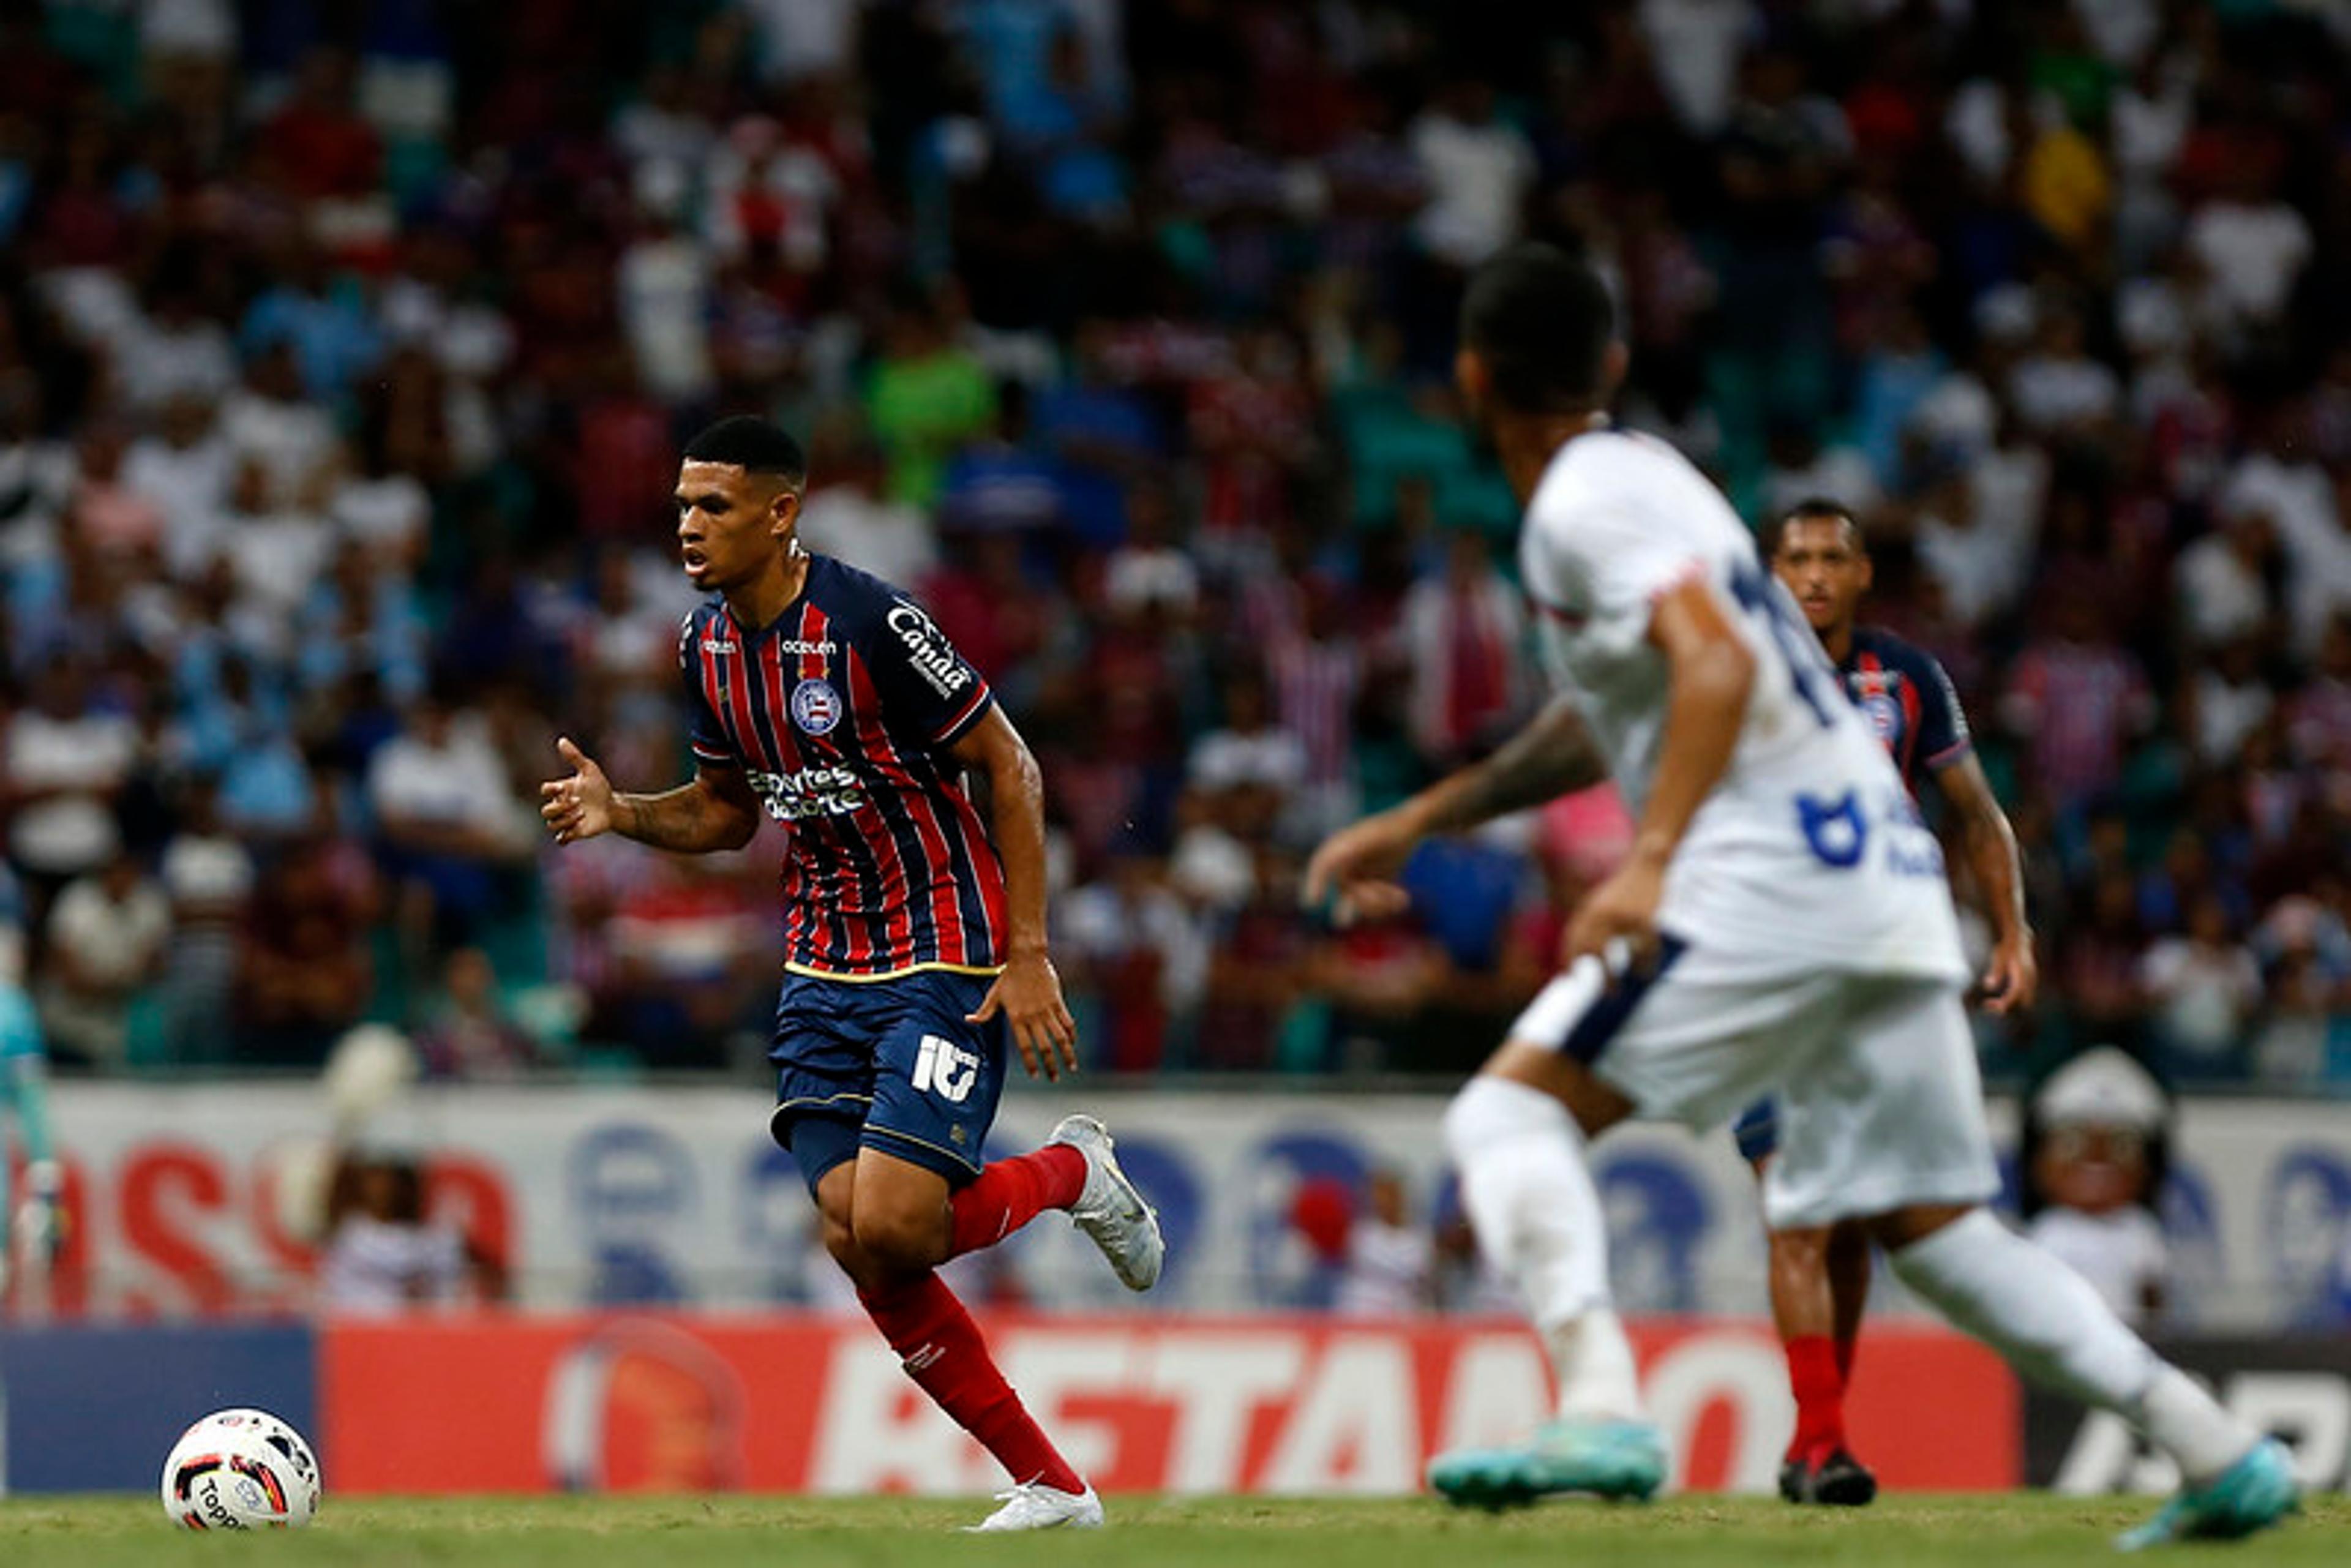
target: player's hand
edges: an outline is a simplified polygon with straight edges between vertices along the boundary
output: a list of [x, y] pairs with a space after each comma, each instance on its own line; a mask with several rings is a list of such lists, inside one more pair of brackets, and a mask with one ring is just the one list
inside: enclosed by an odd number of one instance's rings
[[2030, 1009], [2037, 992], [2038, 972], [2032, 936], [2028, 930], [2009, 935], [1996, 944], [1982, 981], [1982, 1004], [1991, 1014], [2004, 1015]]
[[1570, 918], [1562, 957], [1569, 966], [1588, 954], [1605, 961], [1613, 944], [1621, 941], [1628, 947], [1634, 970], [1645, 970], [1654, 962], [1658, 945], [1656, 914], [1662, 900], [1665, 863], [1652, 857], [1636, 854], [1589, 893]]
[[16, 1237], [25, 1250], [47, 1263], [54, 1263], [63, 1251], [68, 1233], [68, 1215], [62, 1200], [62, 1176], [54, 1161], [35, 1162], [27, 1170], [28, 1193], [15, 1217]]
[[68, 1221], [62, 1205], [37, 1196], [26, 1199], [20, 1207], [16, 1218], [17, 1234], [24, 1250], [48, 1265], [54, 1265], [63, 1252], [68, 1235]]
[[568, 844], [609, 831], [613, 826], [614, 791], [600, 766], [583, 753], [566, 737], [557, 741], [558, 753], [575, 769], [569, 778], [541, 784], [542, 815], [558, 844]]
[[1410, 905], [1409, 894], [1395, 880], [1424, 834], [1402, 806], [1369, 816], [1332, 835], [1318, 847], [1308, 864], [1301, 889], [1301, 902], [1310, 909], [1320, 908], [1326, 899], [1332, 899], [1332, 919], [1339, 927], [1398, 916]]
[[982, 1024], [1002, 1013], [1029, 1074], [1056, 1081], [1064, 1071], [1073, 1074], [1078, 1071], [1075, 1022], [1065, 1003], [1058, 973], [1046, 954], [1035, 952], [1011, 956], [967, 1021]]

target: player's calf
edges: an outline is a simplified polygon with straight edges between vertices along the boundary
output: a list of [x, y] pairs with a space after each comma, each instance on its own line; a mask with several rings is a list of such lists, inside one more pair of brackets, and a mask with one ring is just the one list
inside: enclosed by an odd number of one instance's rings
[[870, 1211], [861, 1208], [853, 1222], [853, 1244], [864, 1262], [885, 1276], [907, 1277], [929, 1271], [946, 1260], [946, 1228], [942, 1216], [881, 1208]]
[[1050, 1142], [1033, 1152], [990, 1162], [974, 1181], [957, 1190], [950, 1201], [948, 1256], [957, 1256], [997, 1244], [1026, 1226], [1040, 1213], [1050, 1209], [1069, 1209], [1081, 1203], [1090, 1167], [1077, 1149]]
[[1902, 1281], [1959, 1327], [1992, 1345], [2026, 1378], [2085, 1404], [2121, 1414], [2178, 1463], [2185, 1479], [2181, 1492], [2158, 1518], [2121, 1542], [2131, 1547], [2190, 1537], [2240, 1537], [2276, 1522], [2294, 1509], [2299, 1494], [2281, 1451], [2130, 1332], [2082, 1277], [1978, 1207], [1956, 1217], [1923, 1207], [1880, 1218], [1873, 1227], [1881, 1244], [1898, 1244], [1889, 1258]]

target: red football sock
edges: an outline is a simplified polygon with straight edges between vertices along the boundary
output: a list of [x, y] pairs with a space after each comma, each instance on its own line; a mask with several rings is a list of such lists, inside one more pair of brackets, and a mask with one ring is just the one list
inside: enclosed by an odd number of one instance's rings
[[1787, 1340], [1785, 1349], [1796, 1408], [1795, 1428], [1787, 1451], [1788, 1459], [1802, 1461], [1820, 1458], [1844, 1445], [1842, 1403], [1844, 1384], [1839, 1373], [1834, 1342], [1827, 1335], [1802, 1335]]
[[1834, 1343], [1834, 1354], [1837, 1374], [1841, 1387], [1849, 1389], [1857, 1349], [1857, 1336], [1838, 1337]]
[[976, 1180], [952, 1195], [949, 1257], [959, 1256], [999, 1242], [1047, 1208], [1065, 1208], [1078, 1201], [1088, 1171], [1084, 1155], [1066, 1144], [1048, 1144], [1028, 1154], [989, 1163]]
[[934, 1272], [871, 1294], [860, 1291], [860, 1301], [902, 1361], [903, 1368], [934, 1402], [981, 1443], [1017, 1483], [1039, 1482], [1071, 1494], [1083, 1491], [1085, 1483], [1055, 1449], [998, 1369], [976, 1322], [944, 1281]]

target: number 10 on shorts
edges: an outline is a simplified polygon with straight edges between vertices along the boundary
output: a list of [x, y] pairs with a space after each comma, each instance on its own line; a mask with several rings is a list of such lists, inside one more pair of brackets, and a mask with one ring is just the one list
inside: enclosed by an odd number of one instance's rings
[[935, 1093], [950, 1103], [959, 1103], [967, 1098], [977, 1080], [979, 1059], [977, 1054], [936, 1035], [925, 1035], [921, 1039], [911, 1078], [914, 1090]]

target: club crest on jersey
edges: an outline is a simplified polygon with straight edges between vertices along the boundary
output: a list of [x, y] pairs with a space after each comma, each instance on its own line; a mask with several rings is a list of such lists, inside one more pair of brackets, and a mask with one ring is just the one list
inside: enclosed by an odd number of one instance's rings
[[1860, 706], [1881, 741], [1891, 742], [1898, 734], [1901, 721], [1900, 709], [1896, 701], [1883, 691], [1871, 691], [1861, 698]]
[[822, 736], [833, 729], [841, 720], [843, 711], [841, 699], [833, 686], [824, 680], [810, 678], [799, 683], [791, 696], [790, 708], [795, 723], [805, 732], [812, 736]]

